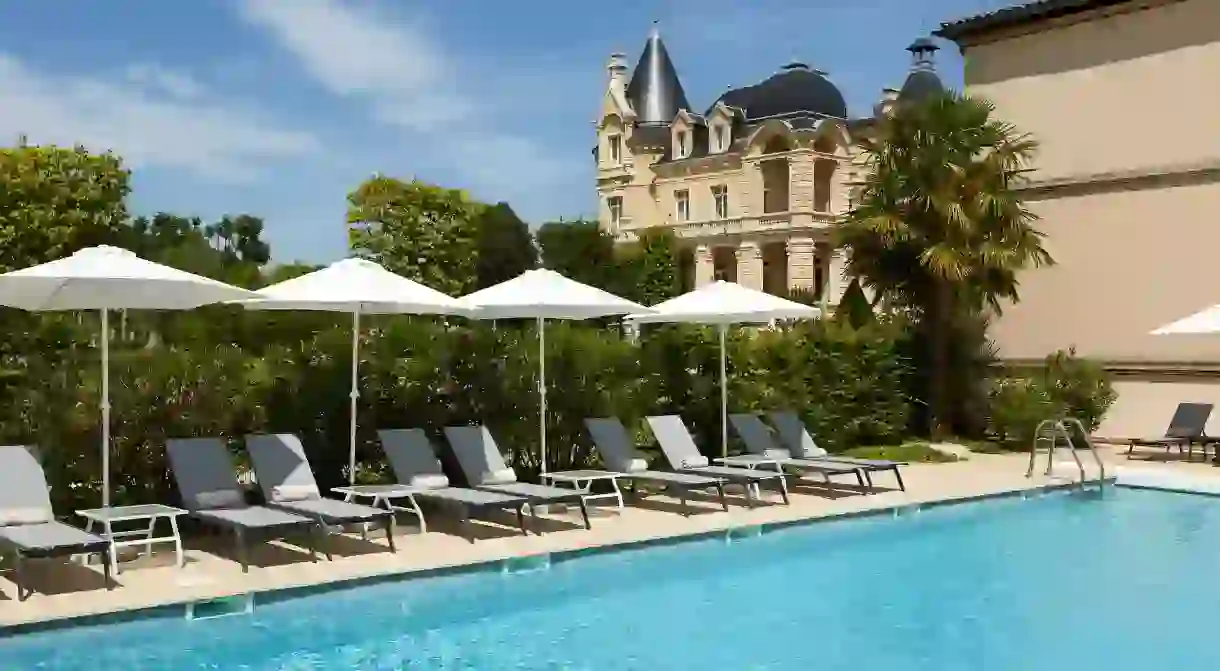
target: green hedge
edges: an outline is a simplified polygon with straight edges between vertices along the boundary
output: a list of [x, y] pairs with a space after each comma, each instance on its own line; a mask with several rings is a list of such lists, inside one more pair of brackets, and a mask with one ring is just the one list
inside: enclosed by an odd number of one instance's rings
[[[323, 488], [346, 481], [351, 338], [342, 315], [245, 316], [232, 344], [204, 345], [206, 338], [186, 337], [172, 343], [146, 338], [117, 339], [111, 356], [113, 501], [117, 503], [175, 499], [163, 452], [166, 438], [213, 435], [237, 438], [249, 432], [280, 431], [300, 434]], [[369, 482], [386, 477], [375, 428], [422, 426], [436, 433], [448, 423], [487, 423], [514, 465], [529, 478], [539, 470], [536, 385], [537, 341], [533, 328], [515, 323], [447, 323], [429, 318], [385, 317], [368, 319], [361, 346], [358, 478]], [[633, 343], [614, 326], [553, 322], [547, 325], [548, 415], [548, 466], [552, 471], [595, 464], [581, 418], [613, 414], [638, 427], [645, 414], [677, 412], [689, 422], [707, 454], [719, 453], [718, 349], [714, 329], [683, 326], [650, 327]], [[895, 325], [873, 325], [858, 331], [829, 320], [776, 329], [733, 329], [730, 341], [730, 411], [793, 408], [801, 412], [829, 450], [901, 439], [911, 407], [902, 394], [906, 366], [899, 354], [903, 331]], [[5, 358], [5, 402], [0, 419], [5, 441], [40, 445], [59, 510], [94, 504], [100, 499], [99, 351], [94, 346], [96, 321], [54, 318], [35, 353]], [[312, 333], [295, 343], [285, 333]], [[238, 318], [217, 309], [217, 321]], [[172, 324], [157, 322], [166, 333]]]

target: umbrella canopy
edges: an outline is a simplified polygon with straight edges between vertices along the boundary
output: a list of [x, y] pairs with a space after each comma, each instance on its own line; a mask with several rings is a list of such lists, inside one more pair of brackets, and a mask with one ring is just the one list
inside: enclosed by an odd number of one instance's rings
[[460, 300], [461, 304], [472, 310], [472, 317], [482, 319], [502, 319], [521, 318], [578, 320], [640, 312], [650, 312], [647, 308], [600, 289], [574, 281], [550, 269], [535, 269], [523, 273], [515, 278], [464, 296]]
[[109, 446], [110, 430], [109, 376], [109, 336], [108, 313], [109, 309], [191, 309], [207, 304], [259, 297], [256, 293], [197, 275], [142, 259], [130, 251], [108, 245], [83, 249], [68, 257], [0, 275], [0, 305], [32, 311], [97, 310], [101, 312], [102, 374], [102, 506], [108, 508], [110, 500]]
[[333, 311], [366, 314], [452, 314], [464, 312], [456, 299], [424, 285], [393, 273], [367, 259], [349, 258], [334, 263], [316, 271], [263, 288], [258, 291], [262, 298], [239, 302], [248, 309]]
[[107, 246], [83, 249], [65, 258], [0, 275], [0, 305], [32, 311], [115, 309], [191, 309], [203, 305], [234, 300], [257, 298], [258, 294], [214, 280], [142, 259], [129, 250]]
[[579, 320], [632, 313], [647, 313], [650, 309], [605, 291], [570, 279], [550, 269], [535, 269], [523, 273], [517, 277], [467, 295], [460, 299], [461, 304], [469, 310], [468, 316], [478, 319], [498, 319], [531, 318], [537, 320], [539, 337], [539, 365], [538, 388], [540, 404], [540, 454], [542, 475], [546, 474], [546, 421], [545, 319]]
[[729, 282], [717, 281], [690, 292], [653, 306], [651, 314], [632, 314], [627, 319], [640, 323], [667, 323], [674, 322], [712, 324], [718, 325], [720, 353], [720, 378], [722, 413], [722, 456], [727, 456], [728, 433], [727, 392], [727, 360], [726, 331], [729, 324], [769, 322], [773, 320], [818, 318], [821, 314], [818, 308], [808, 306]]
[[334, 263], [324, 268], [258, 290], [263, 298], [238, 302], [249, 310], [298, 310], [343, 312], [352, 314], [352, 361], [350, 399], [349, 457], [349, 483], [355, 484], [356, 466], [359, 342], [361, 314], [453, 314], [466, 312], [456, 299], [416, 282], [393, 273], [367, 259], [349, 258]]
[[640, 323], [675, 322], [714, 324], [761, 323], [779, 319], [806, 319], [820, 316], [820, 309], [745, 287], [737, 283], [717, 281], [653, 306], [651, 314], [632, 314], [627, 318]]
[[1150, 333], [1154, 335], [1193, 334], [1207, 334], [1220, 332], [1220, 305], [1216, 305], [1158, 328]]

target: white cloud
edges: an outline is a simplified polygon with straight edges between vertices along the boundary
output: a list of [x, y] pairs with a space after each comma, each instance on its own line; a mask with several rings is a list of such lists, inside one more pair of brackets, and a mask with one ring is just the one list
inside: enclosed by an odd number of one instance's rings
[[137, 65], [116, 76], [84, 76], [51, 74], [30, 68], [18, 58], [0, 53], [0, 138], [8, 142], [23, 134], [32, 142], [66, 145], [83, 144], [94, 150], [115, 150], [131, 168], [158, 166], [190, 171], [218, 181], [245, 181], [256, 175], [258, 161], [302, 155], [317, 150], [317, 141], [309, 134], [276, 128], [252, 112], [209, 95], [205, 99], [203, 86], [188, 76], [153, 65]]
[[389, 13], [377, 5], [336, 0], [241, 0], [237, 6], [244, 20], [268, 33], [279, 46], [291, 53], [314, 80], [335, 95], [366, 101], [374, 121], [402, 129], [413, 157], [443, 161], [469, 181], [468, 186], [495, 198], [510, 198], [534, 192], [570, 172], [569, 160], [552, 154], [530, 136], [501, 129], [491, 111], [504, 106], [505, 99], [488, 99], [487, 87], [479, 87], [478, 80], [441, 46], [424, 22]]
[[128, 66], [124, 72], [126, 79], [133, 84], [143, 87], [148, 91], [154, 94], [164, 94], [181, 99], [193, 99], [202, 97], [205, 92], [204, 86], [197, 80], [188, 74], [174, 71], [152, 63], [143, 63]]

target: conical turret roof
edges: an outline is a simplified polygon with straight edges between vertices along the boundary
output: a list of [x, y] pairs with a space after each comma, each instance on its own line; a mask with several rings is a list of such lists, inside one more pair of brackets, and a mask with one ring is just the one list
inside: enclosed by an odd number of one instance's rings
[[636, 65], [626, 92], [627, 98], [635, 111], [637, 125], [668, 125], [681, 109], [690, 109], [676, 70], [655, 26]]

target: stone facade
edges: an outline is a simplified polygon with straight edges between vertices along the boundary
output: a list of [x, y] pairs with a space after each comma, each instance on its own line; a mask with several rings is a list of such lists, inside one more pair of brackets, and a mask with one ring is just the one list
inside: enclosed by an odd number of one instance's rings
[[[850, 207], [855, 158], [852, 132], [868, 127], [868, 119], [849, 121], [843, 96], [825, 74], [802, 63], [790, 63], [760, 84], [727, 91], [702, 114], [692, 112], [665, 47], [654, 30], [630, 78], [624, 56], [615, 53], [609, 61], [607, 86], [596, 122], [599, 225], [622, 242], [634, 241], [643, 230], [663, 226], [673, 231], [691, 258], [689, 283], [696, 286], [721, 278], [780, 295], [798, 289], [837, 304], [846, 287], [842, 259], [833, 253], [830, 233]], [[930, 60], [937, 46], [924, 38], [909, 47], [916, 60], [902, 92], [887, 88], [873, 114], [884, 114], [898, 98], [940, 87]]]

